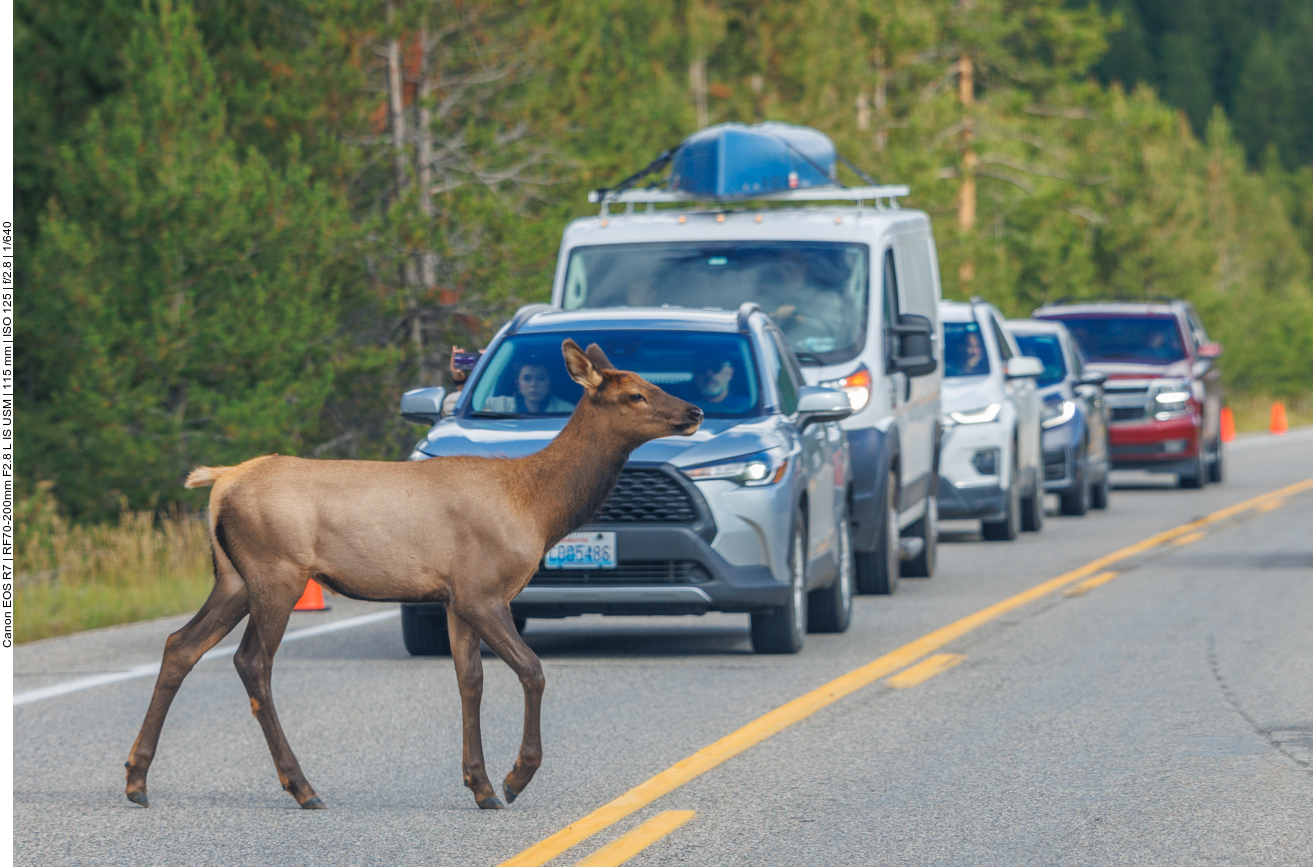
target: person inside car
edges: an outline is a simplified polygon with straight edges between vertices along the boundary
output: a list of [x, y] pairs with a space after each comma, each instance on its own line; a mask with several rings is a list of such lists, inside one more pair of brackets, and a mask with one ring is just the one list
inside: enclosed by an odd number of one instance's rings
[[551, 377], [548, 366], [536, 356], [531, 356], [516, 365], [515, 385], [516, 393], [512, 395], [497, 395], [489, 397], [481, 409], [486, 412], [511, 412], [523, 415], [534, 415], [554, 413], [568, 413], [573, 411], [575, 405], [553, 395]]
[[733, 387], [735, 375], [735, 367], [731, 357], [724, 354], [703, 354], [695, 364], [693, 381], [696, 391], [693, 401], [706, 412], [717, 413], [740, 413], [749, 408], [749, 398]]

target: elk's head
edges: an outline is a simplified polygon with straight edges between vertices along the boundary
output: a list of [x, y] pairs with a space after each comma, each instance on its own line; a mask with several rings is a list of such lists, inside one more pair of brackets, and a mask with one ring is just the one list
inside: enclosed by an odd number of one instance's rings
[[703, 411], [693, 404], [673, 396], [634, 373], [616, 370], [599, 346], [594, 343], [585, 351], [574, 341], [568, 338], [563, 342], [562, 350], [569, 375], [586, 391], [580, 405], [586, 402], [596, 409], [614, 433], [637, 444], [669, 435], [691, 435], [697, 430], [703, 418]]

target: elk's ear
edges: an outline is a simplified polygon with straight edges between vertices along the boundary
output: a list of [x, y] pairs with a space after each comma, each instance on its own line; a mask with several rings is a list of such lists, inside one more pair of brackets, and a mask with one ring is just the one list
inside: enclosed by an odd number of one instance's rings
[[602, 371], [615, 370], [615, 368], [603, 351], [595, 342], [586, 349], [586, 354], [592, 361], [597, 368]]
[[572, 339], [567, 338], [563, 341], [562, 350], [567, 369], [572, 379], [590, 392], [594, 391], [602, 385], [604, 380], [594, 363]]

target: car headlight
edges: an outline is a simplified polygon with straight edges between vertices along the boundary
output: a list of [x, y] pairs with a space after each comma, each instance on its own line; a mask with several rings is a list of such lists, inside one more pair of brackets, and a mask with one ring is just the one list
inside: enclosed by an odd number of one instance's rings
[[872, 378], [867, 368], [863, 365], [858, 370], [846, 377], [839, 379], [821, 382], [821, 386], [844, 391], [848, 396], [850, 404], [854, 412], [860, 411], [867, 405], [871, 396]]
[[777, 483], [783, 478], [788, 464], [787, 457], [781, 449], [771, 449], [747, 456], [682, 470], [687, 477], [695, 481], [716, 480], [729, 480], [745, 486], [761, 486]]
[[1074, 418], [1076, 410], [1076, 403], [1067, 399], [1060, 402], [1046, 402], [1041, 410], [1041, 426], [1046, 429], [1062, 425]]
[[986, 423], [996, 421], [1002, 409], [1002, 403], [994, 403], [980, 409], [963, 412], [948, 412], [948, 419], [957, 424], [965, 425]]
[[1154, 386], [1153, 408], [1156, 417], [1169, 417], [1186, 411], [1192, 396], [1189, 382], [1176, 380], [1159, 380]]

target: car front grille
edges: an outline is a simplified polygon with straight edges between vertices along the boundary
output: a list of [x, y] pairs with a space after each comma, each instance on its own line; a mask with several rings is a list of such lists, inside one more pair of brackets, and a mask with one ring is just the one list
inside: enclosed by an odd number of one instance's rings
[[1140, 419], [1144, 418], [1146, 414], [1144, 406], [1115, 406], [1111, 408], [1111, 421], [1122, 421]]
[[595, 525], [616, 524], [696, 524], [700, 516], [693, 498], [680, 482], [661, 469], [647, 468], [626, 468], [622, 472], [615, 488], [590, 522]]
[[539, 569], [529, 583], [535, 585], [646, 585], [701, 584], [711, 580], [710, 574], [701, 566], [693, 561], [640, 561], [622, 562], [614, 569], [566, 570], [562, 569]]
[[1057, 449], [1055, 450], [1045, 450], [1043, 455], [1044, 463], [1044, 481], [1052, 481], [1065, 479], [1067, 470], [1067, 454], [1066, 449]]

